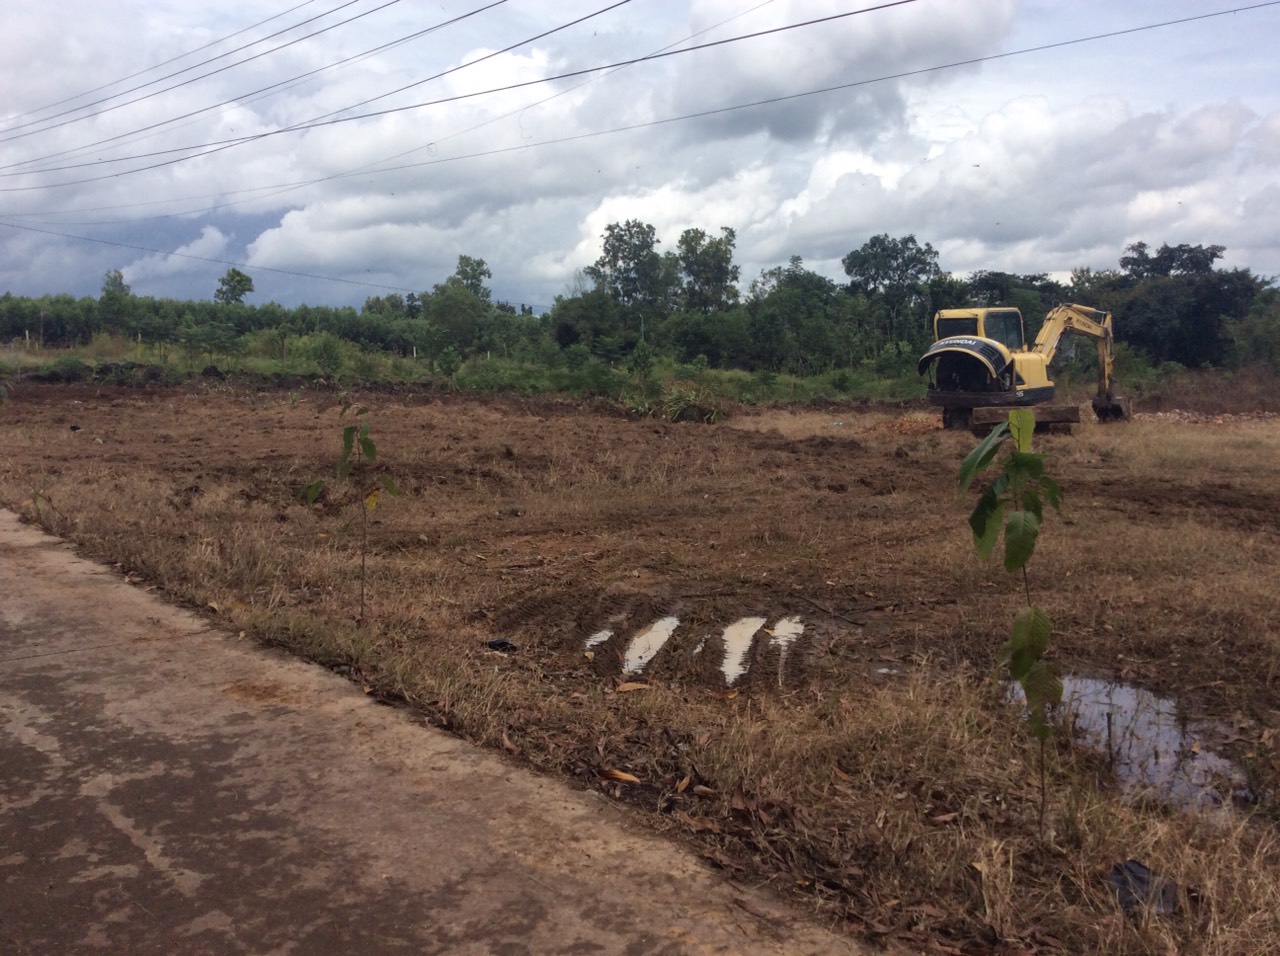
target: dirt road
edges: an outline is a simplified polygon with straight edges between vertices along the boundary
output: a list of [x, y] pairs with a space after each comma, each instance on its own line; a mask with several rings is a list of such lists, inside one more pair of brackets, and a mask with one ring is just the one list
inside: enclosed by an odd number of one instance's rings
[[75, 556], [69, 547], [0, 512], [0, 925], [0, 950], [9, 953], [636, 953], [853, 952], [855, 944], [807, 923], [762, 891], [734, 887], [681, 851], [639, 830], [605, 799], [527, 773], [370, 700], [357, 687], [320, 669], [253, 646], [126, 584], [113, 572]]

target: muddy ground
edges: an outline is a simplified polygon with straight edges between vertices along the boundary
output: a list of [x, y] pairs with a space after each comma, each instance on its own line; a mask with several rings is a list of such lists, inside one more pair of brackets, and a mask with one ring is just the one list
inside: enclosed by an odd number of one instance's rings
[[[1022, 858], [1038, 902], [1015, 914], [1024, 876], [1010, 877], [1007, 906], [971, 889], [973, 860], [935, 866], [945, 854], [985, 853], [951, 828], [968, 820], [982, 841], [1035, 842], [1036, 774], [997, 684], [1000, 651], [1023, 584], [973, 556], [956, 470], [975, 438], [943, 429], [927, 408], [740, 409], [715, 426], [629, 419], [608, 403], [430, 394], [360, 394], [380, 457], [345, 484], [334, 477], [344, 419], [334, 391], [261, 392], [232, 384], [147, 391], [21, 384], [0, 412], [0, 502], [118, 565], [122, 574], [263, 640], [292, 647], [474, 739], [642, 807], [730, 871], [783, 880], [812, 905], [840, 914], [852, 932], [925, 940], [945, 951], [1043, 951], [1101, 944], [1143, 953], [1170, 939], [1214, 952], [1248, 951], [1202, 924], [1136, 928], [1118, 912], [1096, 871], [1119, 846], [1074, 836], [1095, 858], [1069, 878]], [[1270, 792], [1280, 700], [1277, 663], [1280, 420], [1162, 415], [1038, 441], [1066, 497], [1062, 514], [1048, 517], [1027, 586], [1055, 623], [1051, 659], [1063, 673], [1123, 681], [1175, 699], [1189, 718], [1211, 718], [1195, 742], [1248, 766], [1255, 796]], [[1059, 739], [1057, 807], [1086, 767], [1090, 799], [1120, 801], [1094, 760]], [[745, 618], [762, 618], [761, 628], [726, 678], [726, 627]], [[649, 662], [636, 667], [636, 639], [665, 617], [679, 622]], [[392, 477], [401, 496], [382, 495], [362, 531], [360, 497], [381, 473]], [[915, 725], [940, 700], [966, 725], [950, 742], [935, 736], [948, 708]], [[1010, 749], [980, 754], [975, 743], [1004, 733]], [[1065, 894], [1048, 929], [1036, 906], [1053, 906], [1052, 885]], [[900, 741], [885, 738], [886, 714], [904, 714]], [[309, 507], [302, 489], [324, 476], [327, 490]], [[361, 536], [366, 534], [365, 610], [360, 609]], [[973, 746], [973, 766], [938, 755]], [[790, 620], [803, 630], [792, 642], [776, 639]]]

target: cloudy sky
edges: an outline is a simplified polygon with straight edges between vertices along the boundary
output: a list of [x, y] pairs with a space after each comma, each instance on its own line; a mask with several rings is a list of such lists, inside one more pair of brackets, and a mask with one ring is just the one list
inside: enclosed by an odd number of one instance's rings
[[[254, 0], [5, 0], [6, 55], [0, 62], [0, 292], [97, 294], [105, 271], [120, 268], [137, 294], [209, 298], [230, 263], [250, 272], [257, 287], [249, 302], [360, 304], [369, 295], [427, 289], [451, 273], [461, 252], [488, 262], [495, 297], [546, 309], [598, 255], [605, 226], [633, 218], [654, 224], [665, 251], [685, 228], [734, 228], [743, 283], [798, 254], [811, 269], [841, 280], [840, 258], [875, 234], [912, 235], [938, 249], [943, 269], [1065, 273], [1074, 267], [1113, 268], [1129, 242], [1222, 244], [1229, 264], [1280, 275], [1280, 4], [1203, 0], [924, 0], [878, 4], [835, 0]], [[593, 71], [661, 52], [670, 56]]]

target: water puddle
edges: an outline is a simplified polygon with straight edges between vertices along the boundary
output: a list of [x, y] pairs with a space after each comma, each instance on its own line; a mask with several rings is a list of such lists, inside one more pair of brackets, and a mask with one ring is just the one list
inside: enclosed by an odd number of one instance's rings
[[661, 619], [634, 638], [627, 650], [624, 660], [623, 671], [628, 674], [635, 674], [642, 670], [658, 653], [671, 637], [679, 624], [679, 618], [672, 616]]
[[[764, 616], [753, 616], [739, 619], [725, 627], [721, 633], [724, 652], [721, 668], [726, 686], [731, 686], [742, 679], [750, 668], [750, 650], [758, 635], [765, 634], [770, 646], [778, 649], [778, 685], [783, 686], [787, 659], [794, 645], [804, 637], [805, 626], [799, 616], [779, 617], [771, 628], [765, 626], [769, 618]], [[680, 622], [676, 616], [666, 616], [634, 635], [625, 653], [622, 668], [624, 674], [635, 674], [643, 670], [657, 655], [672, 637]], [[616, 630], [602, 629], [584, 639], [583, 648], [592, 657], [593, 649], [615, 638]], [[689, 652], [692, 657], [702, 654], [713, 635], [703, 635]]]
[[777, 621], [772, 629], [766, 632], [770, 634], [770, 645], [779, 648], [778, 677], [778, 685], [783, 686], [786, 661], [791, 645], [803, 635], [804, 627], [799, 617], [789, 617]]
[[1201, 748], [1198, 737], [1205, 725], [1190, 722], [1173, 701], [1132, 686], [1103, 680], [1069, 677], [1064, 679], [1063, 705], [1081, 739], [1093, 749], [1106, 757], [1126, 793], [1132, 796], [1152, 796], [1168, 804], [1191, 810], [1209, 810], [1232, 806], [1235, 794], [1243, 795], [1246, 783], [1240, 768], [1219, 755]]
[[598, 632], [587, 638], [585, 642], [585, 649], [589, 650], [608, 641], [614, 634], [613, 630], [606, 629]]
[[751, 646], [754, 636], [767, 623], [764, 617], [748, 617], [740, 620], [726, 627], [722, 636], [725, 649], [721, 667], [727, 685], [731, 685], [744, 675], [746, 669], [744, 663], [745, 657]]

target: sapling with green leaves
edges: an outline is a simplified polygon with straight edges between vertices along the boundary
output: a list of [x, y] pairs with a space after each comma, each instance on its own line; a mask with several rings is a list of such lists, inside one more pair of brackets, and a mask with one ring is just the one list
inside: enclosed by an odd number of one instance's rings
[[[336, 467], [336, 476], [339, 482], [347, 482], [360, 465], [365, 464], [375, 467], [378, 457], [377, 447], [371, 436], [371, 427], [368, 417], [370, 411], [366, 406], [354, 404], [347, 396], [342, 395], [340, 420], [345, 420], [349, 412], [354, 420], [342, 427], [342, 448]], [[382, 492], [398, 497], [399, 490], [390, 476], [384, 472], [373, 476], [359, 495], [361, 510], [361, 545], [359, 622], [363, 624], [365, 619], [366, 597], [368, 525], [369, 515], [377, 508]], [[313, 505], [327, 487], [326, 479], [318, 479], [306, 487], [305, 494], [308, 505]]]
[[1051, 731], [1048, 710], [1062, 701], [1063, 684], [1053, 667], [1044, 658], [1051, 636], [1051, 623], [1045, 611], [1032, 602], [1028, 564], [1033, 556], [1044, 517], [1044, 504], [1060, 511], [1062, 495], [1059, 485], [1045, 472], [1044, 455], [1032, 451], [1036, 417], [1030, 409], [1010, 410], [1008, 422], [1000, 424], [965, 457], [959, 473], [960, 493], [966, 493], [976, 478], [998, 463], [999, 473], [983, 492], [969, 518], [976, 552], [985, 559], [990, 557], [1003, 535], [1005, 570], [1021, 576], [1025, 603], [1016, 613], [1004, 654], [1010, 677], [1022, 688], [1033, 732], [1040, 744], [1041, 822], [1043, 826], [1045, 796], [1044, 750]]

